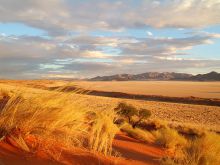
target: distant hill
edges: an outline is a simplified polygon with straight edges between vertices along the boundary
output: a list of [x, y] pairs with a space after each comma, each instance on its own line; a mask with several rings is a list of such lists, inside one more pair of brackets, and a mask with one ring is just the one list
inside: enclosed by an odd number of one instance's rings
[[205, 74], [199, 74], [195, 76], [193, 76], [190, 78], [191, 80], [204, 81], [220, 81], [220, 73], [214, 72], [215, 71]]
[[138, 81], [157, 80], [178, 80], [187, 81], [191, 80], [198, 81], [220, 81], [220, 74], [216, 72], [212, 72], [205, 74], [201, 74], [195, 75], [183, 73], [167, 72], [160, 73], [158, 72], [145, 72], [147, 73], [137, 74], [118, 74], [110, 76], [99, 76], [89, 79], [91, 81]]

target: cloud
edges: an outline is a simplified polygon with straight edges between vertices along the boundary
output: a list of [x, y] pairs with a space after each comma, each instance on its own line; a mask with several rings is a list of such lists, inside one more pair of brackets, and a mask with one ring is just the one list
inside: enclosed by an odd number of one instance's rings
[[71, 31], [83, 31], [98, 30], [121, 30], [129, 28], [141, 28], [149, 26], [160, 28], [165, 27], [193, 28], [209, 26], [210, 25], [216, 25], [220, 23], [220, 5], [219, 0], [178, 0], [154, 1], [156, 0], [148, 1], [142, 0], [138, 2], [134, 0], [126, 1], [123, 0], [119, 1], [114, 0], [112, 1], [105, 0], [83, 1], [55, 0], [46, 0], [48, 1], [40, 0], [36, 1], [34, 0], [24, 1], [4, 0], [0, 0], [1, 5], [0, 10], [0, 22], [19, 22], [27, 25], [45, 30], [47, 32], [51, 35], [62, 35], [67, 34]]
[[149, 31], [147, 31], [147, 35], [149, 36], [153, 36], [153, 33]]
[[[3, 35], [0, 39], [0, 77], [17, 78], [44, 78], [48, 76], [61, 77], [74, 75], [76, 77], [89, 77], [104, 74], [127, 73], [133, 72], [135, 73], [149, 71], [175, 71], [193, 68], [201, 69], [202, 68], [211, 68], [219, 66], [220, 62], [219, 60], [208, 60], [190, 59], [190, 55], [183, 51], [198, 45], [207, 44], [207, 41], [211, 41], [216, 38], [218, 38], [218, 34], [202, 33], [200, 35], [191, 33], [193, 35], [182, 38], [162, 38], [154, 37], [148, 38], [122, 37], [99, 37], [87, 35], [77, 35], [67, 39], [38, 37], [28, 36], [17, 36], [16, 39], [12, 36]], [[110, 52], [106, 52], [106, 47], [111, 50], [113, 49], [119, 52], [115, 54]], [[187, 58], [177, 57], [180, 55], [183, 55]]]
[[[78, 77], [95, 76], [101, 74], [130, 73], [139, 73], [147, 71], [181, 71], [191, 69], [204, 70], [215, 69], [220, 71], [219, 66], [219, 60], [211, 60], [207, 56], [207, 60], [194, 59], [186, 52], [198, 45], [211, 44], [220, 38], [219, 33], [210, 33], [201, 31], [201, 27], [206, 27], [220, 24], [220, 0], [214, 0], [144, 0], [137, 1], [133, 0], [96, 0], [92, 1], [88, 0], [82, 1], [58, 0], [25, 0], [21, 1], [9, 0], [0, 0], [0, 23], [21, 23], [25, 25], [43, 30], [46, 33], [42, 36], [21, 36], [9, 35], [2, 33], [0, 35], [0, 77], [15, 78], [32, 78], [57, 77], [69, 77], [74, 76]], [[190, 28], [190, 32], [179, 38], [172, 37], [157, 37], [150, 31], [145, 30], [145, 36], [141, 38], [122, 35], [123, 31], [133, 29], [137, 30], [149, 29], [149, 27], [158, 28], [176, 28], [182, 31]], [[104, 35], [98, 35], [94, 36], [91, 32], [104, 31]], [[119, 36], [115, 35], [110, 35], [110, 31], [116, 31]]]
[[150, 56], [154, 56], [152, 57], [159, 56], [168, 56], [185, 55], [184, 50], [192, 49], [195, 46], [200, 45], [209, 44], [213, 41], [211, 40], [218, 37], [217, 35], [208, 34], [205, 34], [201, 35], [194, 35], [186, 37], [180, 38], [159, 38], [155, 37], [140, 39], [135, 43], [121, 43], [119, 46], [121, 50], [121, 54], [129, 56], [130, 55], [136, 55], [148, 58]]

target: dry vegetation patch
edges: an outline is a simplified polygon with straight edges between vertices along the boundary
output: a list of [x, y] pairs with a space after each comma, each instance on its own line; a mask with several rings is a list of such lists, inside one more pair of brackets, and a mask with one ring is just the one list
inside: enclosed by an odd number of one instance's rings
[[[1, 138], [7, 139], [15, 145], [25, 151], [30, 152], [37, 149], [36, 146], [47, 149], [47, 145], [43, 145], [45, 140], [48, 141], [48, 146], [58, 143], [63, 145], [69, 148], [74, 147], [82, 147], [92, 151], [103, 153], [105, 155], [112, 155], [112, 142], [115, 135], [118, 130], [114, 124], [114, 120], [116, 116], [115, 112], [110, 110], [107, 113], [103, 111], [103, 112], [91, 110], [83, 106], [83, 99], [77, 98], [72, 94], [60, 93], [58, 92], [54, 93], [46, 92], [42, 95], [36, 95], [32, 97], [25, 98], [22, 94], [15, 92], [10, 98], [0, 112], [0, 120]], [[38, 145], [33, 146], [27, 144], [25, 140], [30, 136], [38, 139]], [[90, 113], [94, 114], [92, 118]]]
[[220, 136], [214, 133], [208, 133], [202, 137], [191, 140], [188, 140], [188, 143], [180, 150], [176, 150], [175, 155], [166, 157], [160, 162], [164, 165], [216, 165], [220, 164], [220, 143], [219, 145]]
[[130, 125], [128, 123], [124, 123], [121, 127], [121, 129], [122, 131], [127, 133], [130, 136], [141, 141], [149, 143], [153, 143], [155, 140], [155, 138], [152, 133], [149, 132], [141, 129], [139, 128], [134, 128]]

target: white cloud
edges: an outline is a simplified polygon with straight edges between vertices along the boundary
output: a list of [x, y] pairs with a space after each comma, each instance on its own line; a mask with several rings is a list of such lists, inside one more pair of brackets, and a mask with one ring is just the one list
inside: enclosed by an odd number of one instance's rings
[[85, 51], [83, 54], [84, 57], [93, 58], [99, 59], [100, 58], [108, 58], [106, 57], [111, 56], [100, 51]]
[[147, 31], [147, 35], [149, 36], [153, 36], [153, 33], [149, 31]]

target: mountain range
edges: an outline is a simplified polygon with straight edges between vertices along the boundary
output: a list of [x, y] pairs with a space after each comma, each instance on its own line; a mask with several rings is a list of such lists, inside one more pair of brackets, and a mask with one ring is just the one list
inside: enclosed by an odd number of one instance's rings
[[157, 72], [148, 72], [140, 74], [118, 74], [110, 76], [99, 76], [89, 79], [89, 81], [140, 81], [155, 80], [159, 80], [163, 81], [168, 80], [172, 80], [191, 81], [220, 81], [220, 73], [214, 72], [215, 71], [205, 74], [199, 74], [195, 75], [184, 73], [166, 72], [161, 73]]

